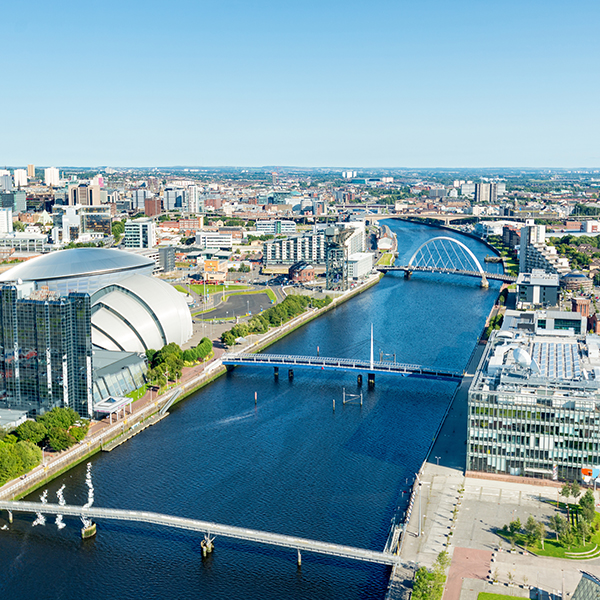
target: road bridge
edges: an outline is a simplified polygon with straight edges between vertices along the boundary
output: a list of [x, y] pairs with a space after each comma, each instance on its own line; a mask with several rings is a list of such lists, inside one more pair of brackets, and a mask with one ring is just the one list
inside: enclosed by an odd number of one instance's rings
[[209, 538], [214, 535], [255, 543], [310, 552], [347, 559], [386, 565], [402, 564], [399, 556], [386, 552], [375, 551], [297, 537], [226, 525], [217, 523], [150, 512], [94, 507], [88, 507], [35, 502], [13, 501], [0, 501], [0, 510], [8, 510], [12, 521], [12, 512], [36, 513], [69, 516], [91, 519], [104, 519], [144, 523], [204, 533]]

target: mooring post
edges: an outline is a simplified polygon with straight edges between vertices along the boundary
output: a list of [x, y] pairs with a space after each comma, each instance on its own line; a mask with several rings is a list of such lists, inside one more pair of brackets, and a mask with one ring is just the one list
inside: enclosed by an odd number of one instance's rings
[[255, 399], [254, 397], [255, 401], [255, 406], [257, 403], [257, 393], [255, 390]]
[[358, 386], [362, 386], [363, 381], [362, 374], [359, 374], [357, 377], [357, 382]]
[[12, 511], [9, 510], [8, 513], [8, 520], [11, 525], [13, 522], [13, 516]]
[[301, 554], [299, 549], [297, 549], [297, 565], [299, 569], [301, 566]]
[[375, 387], [375, 373], [369, 373], [368, 376], [368, 386], [370, 389]]
[[360, 405], [362, 408], [363, 402], [363, 395], [361, 391], [360, 400]]
[[333, 400], [333, 411], [335, 411], [335, 397]]
[[343, 404], [344, 406], [346, 401], [345, 396], [345, 388], [343, 388]]
[[274, 367], [274, 378], [277, 380], [279, 376], [279, 367]]

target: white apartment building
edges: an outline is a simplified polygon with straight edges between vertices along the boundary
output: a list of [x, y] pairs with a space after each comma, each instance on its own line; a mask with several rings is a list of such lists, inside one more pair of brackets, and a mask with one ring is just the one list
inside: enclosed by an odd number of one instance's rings
[[13, 174], [14, 182], [15, 187], [25, 187], [28, 181], [27, 172], [25, 169], [15, 169]]
[[153, 248], [156, 244], [156, 238], [155, 223], [150, 219], [142, 218], [133, 220], [127, 221], [125, 225], [125, 231], [124, 244], [126, 248]]
[[263, 260], [265, 265], [280, 264], [293, 264], [297, 262], [304, 261], [314, 264], [325, 264], [325, 235], [323, 230], [318, 232], [308, 232], [301, 235], [292, 236], [285, 239], [271, 240], [264, 243]]
[[289, 220], [256, 220], [256, 230], [258, 235], [265, 235], [292, 234], [296, 233], [296, 222]]
[[374, 255], [371, 253], [359, 252], [350, 255], [348, 259], [348, 279], [352, 279], [356, 280], [367, 276], [371, 273], [373, 266], [373, 259]]
[[13, 233], [12, 208], [0, 208], [0, 233]]
[[232, 248], [233, 244], [233, 238], [231, 234], [222, 234], [217, 232], [207, 231], [198, 231], [196, 234], [196, 245], [202, 248]]
[[53, 167], [44, 169], [44, 181], [46, 186], [60, 187], [60, 177], [58, 168]]

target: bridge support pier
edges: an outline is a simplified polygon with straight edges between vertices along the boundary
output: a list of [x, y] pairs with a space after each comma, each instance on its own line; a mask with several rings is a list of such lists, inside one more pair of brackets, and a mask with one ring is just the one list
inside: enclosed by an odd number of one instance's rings
[[487, 279], [484, 274], [481, 280], [481, 287], [486, 289], [489, 288], [489, 283]]
[[413, 272], [410, 270], [405, 270], [404, 273], [404, 278], [406, 279], [410, 279], [412, 275]]
[[214, 545], [213, 543], [215, 538], [211, 538], [210, 534], [205, 534], [204, 538], [201, 543], [202, 554], [204, 558], [214, 550]]
[[279, 376], [279, 367], [274, 367], [274, 376], [275, 380], [278, 380]]
[[288, 373], [288, 377], [289, 381], [292, 381], [294, 377], [294, 374], [293, 369], [289, 369]]
[[97, 532], [97, 527], [96, 523], [92, 522], [91, 521], [91, 525], [85, 526], [81, 529], [81, 533], [82, 539], [88, 539], [95, 536]]
[[227, 372], [230, 372], [234, 370], [235, 366], [236, 365], [226, 365]]
[[357, 382], [358, 386], [362, 386], [363, 381], [362, 374], [359, 374], [357, 377]]
[[368, 376], [368, 388], [371, 389], [375, 387], [375, 373], [369, 373]]
[[300, 568], [301, 568], [301, 554], [299, 548], [297, 551], [297, 567]]
[[12, 511], [8, 511], [8, 521], [11, 525], [13, 522], [13, 515]]

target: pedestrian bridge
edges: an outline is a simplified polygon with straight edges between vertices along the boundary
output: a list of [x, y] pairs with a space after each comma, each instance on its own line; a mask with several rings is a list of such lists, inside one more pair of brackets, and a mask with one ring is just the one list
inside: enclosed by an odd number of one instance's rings
[[304, 369], [342, 371], [355, 371], [366, 372], [371, 374], [378, 373], [407, 377], [412, 377], [450, 381], [457, 383], [461, 381], [463, 376], [462, 372], [410, 364], [382, 361], [324, 357], [284, 355], [274, 354], [260, 354], [240, 353], [238, 354], [225, 354], [222, 358], [222, 363], [229, 367], [248, 365], [262, 367], [297, 369]]
[[391, 553], [375, 551], [319, 541], [293, 536], [279, 534], [186, 518], [167, 515], [151, 512], [55, 504], [36, 502], [10, 501], [0, 501], [0, 510], [9, 511], [12, 520], [12, 512], [36, 513], [69, 516], [91, 519], [105, 519], [144, 523], [193, 531], [203, 533], [207, 536], [220, 536], [250, 542], [314, 553], [385, 565], [401, 564], [400, 557]]
[[503, 273], [494, 273], [486, 272], [477, 258], [469, 248], [459, 240], [445, 236], [439, 236], [426, 241], [414, 253], [407, 265], [395, 266], [376, 266], [377, 270], [384, 272], [403, 271], [408, 279], [414, 272], [433, 272], [451, 274], [480, 278], [483, 287], [488, 287], [488, 280], [497, 280], [505, 282], [515, 282], [517, 278]]

